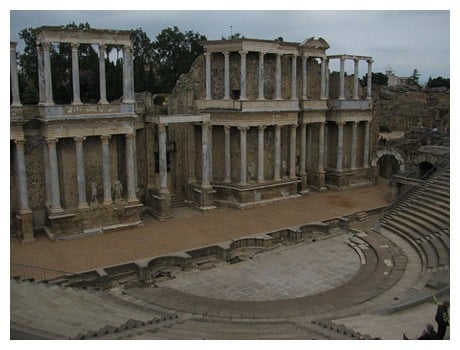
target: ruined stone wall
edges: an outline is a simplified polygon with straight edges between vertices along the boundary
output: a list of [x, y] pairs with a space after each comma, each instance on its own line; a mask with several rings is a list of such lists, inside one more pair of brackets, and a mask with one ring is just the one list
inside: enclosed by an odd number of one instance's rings
[[[329, 86], [329, 99], [339, 99], [339, 93], [340, 73], [335, 71], [330, 73]], [[348, 75], [345, 72], [345, 82], [344, 99], [353, 99], [354, 83], [354, 75]], [[358, 86], [358, 99], [366, 99], [365, 91], [359, 83]]]

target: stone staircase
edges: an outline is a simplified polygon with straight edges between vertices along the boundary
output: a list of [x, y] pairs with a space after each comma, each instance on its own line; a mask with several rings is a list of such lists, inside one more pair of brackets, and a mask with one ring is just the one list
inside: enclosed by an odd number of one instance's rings
[[444, 165], [437, 170], [425, 183], [410, 194], [380, 220], [380, 228], [397, 235], [404, 239], [416, 249], [422, 261], [423, 270], [427, 272], [434, 272], [441, 270], [448, 269], [450, 262], [450, 230], [449, 226], [450, 222], [450, 169], [449, 165]]
[[181, 194], [180, 194], [175, 193], [171, 194], [171, 208], [177, 208], [181, 207], [186, 206], [185, 197]]

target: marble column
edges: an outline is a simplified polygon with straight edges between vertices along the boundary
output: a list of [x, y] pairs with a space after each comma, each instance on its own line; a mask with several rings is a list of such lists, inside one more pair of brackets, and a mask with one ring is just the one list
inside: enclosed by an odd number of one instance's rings
[[340, 59], [340, 70], [339, 89], [339, 99], [344, 101], [345, 97], [345, 59], [346, 58], [342, 57]]
[[45, 105], [49, 106], [54, 105], [53, 99], [52, 84], [52, 76], [50, 58], [50, 50], [51, 44], [49, 43], [43, 43], [42, 46], [43, 51], [44, 73], [44, 89]]
[[19, 203], [19, 213], [24, 214], [31, 213], [29, 205], [29, 200], [27, 188], [27, 182], [25, 162], [24, 151], [24, 140], [14, 140], [16, 147], [16, 166], [17, 186]]
[[321, 85], [320, 89], [321, 93], [320, 99], [326, 99], [326, 59], [327, 58], [323, 57], [321, 59]]
[[351, 162], [350, 166], [352, 170], [356, 169], [356, 165], [357, 147], [357, 128], [358, 122], [354, 121], [353, 123], [352, 121], [352, 134], [351, 153]]
[[353, 98], [354, 100], [358, 100], [359, 99], [358, 95], [359, 89], [359, 59], [354, 58], [354, 81]]
[[367, 60], [368, 65], [367, 84], [367, 100], [371, 100], [372, 96], [372, 65], [373, 61], [371, 60]]
[[279, 125], [275, 125], [275, 149], [274, 162], [275, 160], [274, 169], [274, 180], [277, 181], [281, 180], [280, 171], [281, 173], [281, 126]]
[[51, 211], [62, 211], [60, 196], [59, 174], [58, 170], [57, 157], [56, 145], [57, 141], [56, 139], [47, 139], [48, 146], [49, 160], [50, 183], [51, 197]]
[[205, 79], [206, 93], [205, 100], [211, 100], [211, 54], [210, 52], [206, 52], [204, 53], [206, 65], [205, 68]]
[[224, 52], [224, 100], [229, 100], [230, 98], [230, 69], [229, 56], [229, 52]]
[[105, 56], [105, 49], [106, 49], [105, 45], [99, 45], [99, 73], [100, 95], [100, 99], [98, 103], [101, 104], [108, 104], [107, 98], [106, 95], [106, 77]]
[[72, 79], [73, 95], [73, 99], [72, 104], [75, 105], [81, 105], [82, 103], [80, 97], [80, 86], [79, 67], [78, 48], [78, 44], [73, 43], [71, 44], [72, 66]]
[[312, 161], [312, 157], [313, 131], [313, 126], [310, 124], [306, 124], [307, 126], [307, 148], [306, 161], [306, 165], [307, 169], [311, 169]]
[[15, 42], [10, 42], [10, 77], [11, 81], [12, 103], [12, 107], [22, 106], [21, 102], [20, 101], [19, 88], [17, 68], [16, 55], [16, 47], [17, 43]]
[[337, 171], [342, 171], [343, 169], [343, 131], [345, 123], [346, 122], [337, 122], [338, 129], [337, 146], [337, 161], [336, 165]]
[[186, 161], [187, 159], [188, 169], [188, 182], [191, 183], [195, 183], [197, 182], [195, 170], [195, 151], [196, 147], [195, 136], [196, 131], [195, 128], [195, 124], [191, 123], [188, 127], [187, 139], [188, 145], [188, 155]]
[[325, 123], [321, 122], [319, 124], [319, 135], [318, 156], [318, 171], [320, 172], [324, 171], [325, 145]]
[[294, 124], [290, 126], [290, 149], [289, 156], [290, 154], [289, 174], [289, 178], [293, 179], [297, 178], [296, 173], [296, 132], [297, 124]]
[[[39, 105], [42, 105], [46, 104], [45, 89], [44, 67], [44, 55], [42, 45], [37, 45], [36, 47], [37, 51], [38, 65], [38, 73], [39, 101]], [[47, 144], [46, 147], [47, 149]]]
[[325, 63], [325, 99], [327, 99], [329, 98], [330, 84], [330, 75], [329, 64], [329, 60], [330, 59], [326, 58]]
[[240, 100], [247, 100], [247, 96], [246, 95], [247, 91], [246, 72], [246, 61], [247, 51], [240, 51], [239, 53], [241, 57], [240, 82]]
[[42, 146], [43, 151], [44, 169], [45, 184], [46, 196], [45, 205], [49, 207], [51, 206], [51, 186], [50, 182], [49, 161], [49, 156], [47, 140], [45, 139], [43, 143], [43, 148]]
[[293, 55], [292, 57], [291, 74], [291, 100], [297, 100], [297, 75], [297, 55]]
[[138, 181], [138, 177], [137, 158], [137, 148], [136, 129], [134, 129], [133, 140], [133, 161], [134, 167], [133, 169], [134, 173], [134, 177], [135, 191], [139, 190]]
[[159, 164], [160, 186], [160, 192], [168, 192], [167, 179], [167, 156], [166, 143], [167, 139], [166, 130], [166, 124], [158, 124], [159, 156]]
[[259, 77], [258, 86], [258, 99], [260, 100], [264, 100], [264, 57], [265, 53], [263, 52], [259, 52], [259, 60], [258, 79]]
[[265, 181], [264, 172], [264, 157], [265, 159], [264, 150], [264, 131], [266, 127], [262, 125], [258, 127], [258, 162], [257, 175], [257, 179], [258, 183], [262, 183]]
[[307, 142], [306, 138], [307, 134], [306, 127], [307, 129], [307, 124], [303, 123], [301, 125], [301, 142], [300, 167], [300, 175], [305, 175], [306, 173], [306, 159], [307, 149], [306, 151]]
[[226, 125], [224, 127], [224, 146], [225, 168], [225, 172], [224, 183], [231, 183], [231, 141], [230, 137], [231, 133], [231, 127]]
[[306, 100], [307, 98], [307, 64], [308, 56], [304, 56], [306, 55], [302, 56], [302, 99]]
[[86, 185], [85, 172], [84, 157], [83, 142], [85, 139], [85, 137], [74, 137], [76, 156], [77, 174], [76, 172], [77, 177], [78, 197], [78, 208], [81, 209], [88, 208], [87, 198], [86, 193]]
[[368, 166], [369, 150], [369, 145], [370, 127], [370, 123], [369, 121], [365, 121], [365, 128], [364, 141], [363, 160], [363, 167], [367, 168], [369, 165]]
[[208, 142], [208, 147], [209, 167], [209, 179], [211, 183], [213, 180], [213, 125], [211, 124], [209, 124], [208, 133], [209, 131]]
[[275, 82], [275, 98], [276, 100], [280, 100], [282, 99], [281, 90], [281, 58], [282, 54], [278, 53], [276, 55], [276, 63]]
[[201, 182], [203, 187], [210, 187], [210, 170], [209, 147], [209, 126], [210, 126], [209, 122], [203, 122], [202, 125], [202, 182]]
[[126, 160], [126, 167], [127, 189], [127, 201], [130, 203], [137, 202], [135, 181], [134, 164], [134, 152], [135, 134], [134, 133], [130, 134], [125, 134], [126, 146], [125, 150], [126, 152], [125, 158]]
[[101, 135], [102, 153], [103, 187], [103, 204], [108, 205], [112, 204], [111, 186], [110, 165], [110, 154], [109, 143], [110, 135]]
[[237, 128], [240, 132], [240, 184], [243, 185], [247, 184], [247, 130], [250, 128], [247, 126], [241, 126]]
[[324, 131], [323, 133], [324, 137], [323, 142], [324, 146], [323, 153], [323, 160], [326, 167], [328, 166], [328, 128], [327, 121], [324, 125]]
[[123, 96], [122, 103], [134, 103], [134, 92], [133, 69], [132, 47], [124, 45], [123, 50]]

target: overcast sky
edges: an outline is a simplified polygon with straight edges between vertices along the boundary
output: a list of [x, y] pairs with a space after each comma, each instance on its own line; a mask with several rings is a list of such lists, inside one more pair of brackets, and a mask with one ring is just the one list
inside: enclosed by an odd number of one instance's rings
[[[230, 31], [242, 33], [246, 38], [273, 39], [281, 36], [286, 41], [301, 42], [308, 37], [322, 37], [330, 44], [329, 54], [354, 54], [370, 56], [374, 58], [373, 72], [384, 72], [387, 66], [391, 66], [398, 76], [409, 76], [416, 67], [421, 74], [421, 82], [426, 81], [430, 75], [434, 77], [438, 76], [449, 77], [449, 51], [450, 35], [449, 31], [450, 15], [448, 11], [287, 11], [124, 11], [10, 11], [10, 40], [21, 42], [18, 35], [19, 31], [25, 28], [46, 25], [63, 25], [73, 22], [77, 23], [88, 22], [93, 28], [116, 29], [129, 29], [142, 28], [152, 41], [166, 27], [178, 26], [181, 31], [191, 30], [204, 35], [211, 40], [230, 35]], [[360, 64], [360, 75], [366, 74], [366, 64]], [[347, 62], [346, 70], [352, 74], [352, 62]], [[338, 70], [338, 63], [333, 63], [331, 69]]]

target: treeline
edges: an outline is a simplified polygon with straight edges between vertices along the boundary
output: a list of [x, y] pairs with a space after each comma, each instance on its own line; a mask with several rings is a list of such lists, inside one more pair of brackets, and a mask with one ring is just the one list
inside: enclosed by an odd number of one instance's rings
[[[134, 74], [134, 92], [170, 93], [180, 75], [188, 72], [194, 60], [204, 51], [200, 42], [207, 40], [205, 36], [193, 31], [181, 32], [178, 27], [162, 29], [153, 42], [141, 28], [132, 30]], [[35, 28], [28, 28], [23, 30], [18, 34], [25, 44], [24, 52], [18, 55], [19, 65], [18, 69], [20, 89], [20, 96], [22, 104], [37, 104], [39, 99], [38, 86], [38, 67]], [[71, 46], [67, 43], [59, 43], [51, 46], [50, 55], [52, 74], [53, 97], [56, 104], [69, 104], [72, 100], [72, 79]], [[78, 50], [80, 77], [80, 94], [82, 102], [89, 103], [96, 103], [99, 99], [99, 66], [98, 49], [90, 45], [81, 44]], [[122, 46], [107, 46], [105, 63], [106, 67], [107, 99], [111, 101], [119, 99], [122, 95], [122, 81], [123, 71]], [[90, 28], [90, 24], [82, 23], [78, 25], [71, 23], [64, 28]]]

